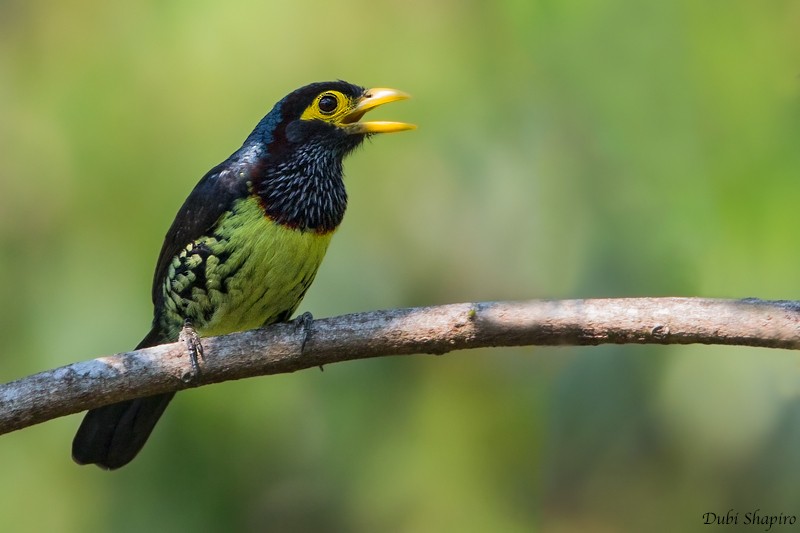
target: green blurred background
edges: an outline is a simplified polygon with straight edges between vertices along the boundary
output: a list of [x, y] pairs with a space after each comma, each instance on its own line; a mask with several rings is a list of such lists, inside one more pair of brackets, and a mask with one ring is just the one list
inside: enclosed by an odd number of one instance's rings
[[[301, 309], [320, 317], [364, 310], [477, 300], [658, 295], [800, 299], [797, 206], [800, 199], [800, 40], [800, 4], [791, 1], [559, 2], [554, 1], [438, 2], [131, 2], [5, 0], [0, 5], [0, 372], [3, 382], [59, 365], [133, 348], [150, 325], [150, 277], [166, 228], [196, 180], [235, 149], [274, 102], [299, 85], [332, 78], [406, 90], [416, 97], [374, 115], [419, 123], [417, 132], [378, 138], [348, 161], [349, 212]], [[706, 530], [701, 515], [707, 511], [799, 515], [800, 421], [796, 354], [734, 347], [624, 347], [479, 350], [440, 357], [387, 358], [208, 387], [179, 395], [138, 460], [115, 474], [73, 465], [68, 452], [78, 415], [0, 437], [0, 519], [6, 531], [127, 532], [154, 531], [649, 531]]]

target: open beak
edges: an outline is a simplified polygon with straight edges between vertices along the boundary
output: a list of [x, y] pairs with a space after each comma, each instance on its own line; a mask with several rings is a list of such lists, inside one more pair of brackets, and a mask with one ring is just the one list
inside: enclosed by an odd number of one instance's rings
[[389, 133], [415, 129], [416, 125], [399, 122], [376, 121], [359, 122], [366, 112], [383, 104], [408, 99], [410, 95], [398, 90], [386, 88], [373, 88], [367, 90], [358, 100], [354, 109], [341, 120], [341, 127], [349, 134], [362, 134]]

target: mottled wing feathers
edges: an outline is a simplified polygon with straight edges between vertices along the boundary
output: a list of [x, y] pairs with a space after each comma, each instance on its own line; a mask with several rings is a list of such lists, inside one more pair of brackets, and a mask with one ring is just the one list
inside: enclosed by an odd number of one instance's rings
[[250, 159], [241, 157], [237, 152], [224, 162], [209, 171], [194, 188], [180, 209], [173, 223], [166, 234], [158, 260], [154, 275], [152, 294], [153, 303], [158, 307], [162, 294], [162, 282], [166, 277], [169, 266], [173, 258], [190, 243], [203, 236], [209, 234], [222, 216], [230, 210], [235, 200], [246, 197], [248, 193], [248, 182], [257, 164]]

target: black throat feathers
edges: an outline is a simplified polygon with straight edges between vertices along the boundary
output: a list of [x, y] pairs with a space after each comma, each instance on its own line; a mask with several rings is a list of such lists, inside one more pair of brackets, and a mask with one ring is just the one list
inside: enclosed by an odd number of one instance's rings
[[[324, 135], [315, 135], [314, 129], [334, 129], [334, 126], [308, 121], [296, 121], [276, 130], [262, 164], [252, 177], [253, 192], [257, 194], [267, 215], [277, 223], [299, 230], [326, 233], [334, 231], [342, 221], [347, 205], [347, 195], [343, 180], [343, 158], [363, 141], [364, 135], [343, 135], [326, 131]], [[302, 138], [302, 142], [297, 142], [296, 137]]]

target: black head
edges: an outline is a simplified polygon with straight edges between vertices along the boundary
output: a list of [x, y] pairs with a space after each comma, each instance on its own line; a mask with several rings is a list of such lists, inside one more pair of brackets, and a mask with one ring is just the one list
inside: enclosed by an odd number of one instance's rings
[[294, 91], [277, 103], [272, 110], [258, 125], [248, 141], [255, 140], [265, 143], [272, 154], [277, 155], [286, 150], [295, 150], [299, 147], [313, 145], [319, 149], [330, 151], [332, 155], [343, 157], [362, 142], [367, 135], [414, 129], [413, 125], [395, 122], [358, 122], [367, 111], [383, 104], [408, 98], [407, 94], [397, 90], [380, 88], [368, 89], [342, 81], [331, 81], [310, 84]]
[[332, 231], [341, 221], [346, 205], [346, 195], [342, 179], [342, 162], [345, 156], [358, 146], [368, 135], [414, 129], [413, 125], [395, 122], [359, 122], [366, 112], [382, 104], [408, 98], [408, 94], [392, 89], [368, 89], [342, 81], [331, 81], [311, 84], [296, 90], [277, 103], [270, 113], [261, 121], [245, 143], [245, 147], [256, 145], [263, 156], [263, 166], [259, 176], [254, 176], [253, 185], [262, 200], [267, 215], [278, 222], [298, 229], [322, 232]]

